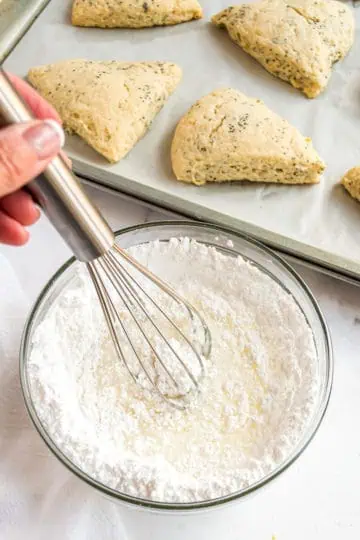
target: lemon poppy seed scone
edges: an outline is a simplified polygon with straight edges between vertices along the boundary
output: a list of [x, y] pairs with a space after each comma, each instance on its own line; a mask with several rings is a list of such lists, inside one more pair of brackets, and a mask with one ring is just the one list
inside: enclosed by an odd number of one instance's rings
[[202, 17], [202, 9], [197, 0], [99, 0], [95, 1], [91, 0], [74, 0], [72, 11], [72, 24], [78, 26], [112, 28], [118, 27], [133, 28], [140, 28], [167, 25], [174, 25]]
[[180, 121], [176, 129], [171, 149], [173, 170], [178, 180], [201, 185], [207, 182], [218, 182], [244, 180], [292, 184], [317, 183], [325, 167], [312, 145], [311, 140], [302, 136], [298, 130], [272, 111], [260, 100], [250, 98], [233, 89], [220, 89], [200, 99]]
[[360, 167], [354, 167], [348, 171], [342, 179], [342, 184], [344, 187], [352, 197], [360, 202]]
[[352, 46], [354, 39], [354, 18], [349, 6], [335, 0], [263, 0], [255, 3], [229, 7], [212, 18], [212, 22], [217, 26], [226, 28], [231, 38], [248, 53], [261, 63], [265, 69], [274, 75], [292, 84], [310, 98], [315, 97], [324, 90], [330, 78], [333, 64], [344, 57]]
[[63, 121], [65, 129], [80, 136], [91, 146], [111, 162], [116, 162], [123, 158], [144, 135], [150, 126], [155, 116], [161, 109], [178, 84], [181, 78], [181, 69], [175, 64], [163, 62], [146, 62], [130, 63], [111, 61], [104, 62], [81, 60], [70, 60], [44, 66], [36, 67], [29, 71], [28, 78], [31, 84], [55, 107]]

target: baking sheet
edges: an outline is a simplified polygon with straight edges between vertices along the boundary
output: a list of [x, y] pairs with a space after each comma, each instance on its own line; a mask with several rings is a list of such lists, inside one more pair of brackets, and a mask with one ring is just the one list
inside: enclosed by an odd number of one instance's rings
[[[126, 201], [132, 204], [139, 204], [147, 208], [150, 212], [150, 217], [145, 220], [148, 222], [153, 220], [157, 221], [170, 220], [184, 220], [184, 214], [160, 207], [148, 201], [142, 200], [137, 197], [129, 195], [108, 186], [93, 182], [83, 178], [82, 182], [85, 187], [88, 186], [95, 189], [112, 195], [120, 200]], [[360, 280], [353, 276], [337, 272], [329, 267], [322, 266], [304, 258], [290, 255], [284, 251], [278, 250], [276, 253], [296, 268], [296, 266], [310, 269], [324, 274], [355, 286], [360, 286]]]
[[[199, 218], [211, 220], [249, 233], [275, 247], [360, 278], [360, 205], [349, 197], [338, 182], [346, 170], [360, 163], [360, 8], [354, 9], [357, 25], [355, 44], [347, 58], [336, 66], [328, 90], [315, 100], [309, 100], [288, 85], [274, 78], [229, 39], [226, 32], [213, 27], [209, 22], [210, 16], [230, 4], [229, 0], [213, 0], [204, 4], [204, 19], [172, 27], [136, 30], [74, 28], [69, 21], [71, 0], [52, 0], [4, 63], [6, 68], [24, 76], [31, 66], [67, 58], [114, 59], [127, 61], [164, 60], [178, 63], [183, 68], [183, 80], [175, 93], [155, 120], [151, 130], [126, 158], [116, 165], [110, 165], [77, 137], [68, 137], [66, 148], [73, 159], [76, 172], [102, 184]], [[304, 135], [312, 137], [316, 149], [328, 165], [321, 184], [313, 186], [286, 186], [237, 183], [197, 187], [179, 183], [173, 177], [170, 160], [170, 148], [173, 131], [179, 119], [199, 97], [224, 85], [234, 87], [251, 96], [261, 98], [271, 108], [299, 128]]]
[[45, 5], [50, 0], [0, 0], [0, 62], [5, 58], [20, 37], [27, 29]]

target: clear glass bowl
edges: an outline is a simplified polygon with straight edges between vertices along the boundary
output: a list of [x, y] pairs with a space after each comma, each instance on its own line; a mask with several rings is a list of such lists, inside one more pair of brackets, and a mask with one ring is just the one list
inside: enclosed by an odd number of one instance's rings
[[62, 463], [78, 477], [114, 500], [152, 510], [171, 510], [176, 512], [190, 510], [205, 509], [243, 498], [269, 483], [292, 464], [301, 454], [313, 438], [325, 413], [330, 395], [333, 375], [333, 363], [330, 337], [325, 321], [317, 303], [307, 286], [291, 267], [274, 253], [250, 238], [223, 228], [200, 223], [175, 221], [153, 223], [127, 228], [117, 233], [117, 242], [124, 248], [156, 240], [166, 241], [174, 237], [187, 237], [216, 248], [229, 256], [242, 256], [270, 276], [284, 289], [291, 294], [304, 314], [312, 330], [317, 351], [320, 381], [317, 404], [302, 438], [287, 459], [272, 472], [256, 483], [247, 488], [224, 497], [192, 503], [176, 504], [156, 502], [135, 497], [114, 490], [91, 478], [72, 463], [56, 445], [41, 423], [32, 399], [27, 373], [27, 363], [31, 349], [33, 335], [37, 326], [45, 317], [54, 300], [73, 278], [75, 271], [75, 259], [71, 259], [60, 268], [44, 288], [35, 304], [25, 327], [20, 352], [20, 371], [22, 388], [27, 409], [37, 430], [49, 448]]

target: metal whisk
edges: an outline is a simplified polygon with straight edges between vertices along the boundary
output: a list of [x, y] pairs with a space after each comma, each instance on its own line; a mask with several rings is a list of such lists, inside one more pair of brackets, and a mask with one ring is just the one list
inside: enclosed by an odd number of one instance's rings
[[[114, 235], [107, 223], [88, 199], [77, 180], [63, 159], [58, 155], [43, 174], [27, 186], [35, 200], [39, 203], [54, 226], [69, 246], [78, 260], [85, 263], [94, 285], [118, 356], [126, 367], [131, 377], [147, 391], [154, 390], [166, 401], [179, 408], [183, 408], [199, 385], [204, 373], [203, 358], [209, 355], [211, 346], [211, 336], [206, 324], [195, 308], [182, 298], [169, 286], [150, 272], [116, 244]], [[4, 72], [0, 69], [0, 115], [7, 124], [31, 121], [33, 117]]]

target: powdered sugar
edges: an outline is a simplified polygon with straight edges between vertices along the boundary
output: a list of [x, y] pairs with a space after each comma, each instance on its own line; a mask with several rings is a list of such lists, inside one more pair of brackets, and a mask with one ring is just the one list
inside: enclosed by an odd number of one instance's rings
[[161, 277], [174, 285], [177, 291], [197, 307], [208, 323], [212, 336], [212, 354], [205, 363], [206, 373], [200, 392], [187, 410], [175, 410], [156, 395], [147, 393], [133, 382], [116, 356], [92, 284], [81, 267], [74, 280], [64, 289], [35, 333], [28, 368], [31, 392], [39, 417], [51, 437], [65, 455], [86, 473], [106, 485], [131, 495], [167, 502], [187, 502], [205, 500], [225, 495], [248, 486], [270, 472], [288, 456], [301, 437], [313, 411], [318, 389], [317, 357], [312, 333], [297, 303], [272, 279], [241, 258], [232, 258], [194, 241], [173, 239], [169, 242], [155, 242], [130, 249], [133, 255]]

